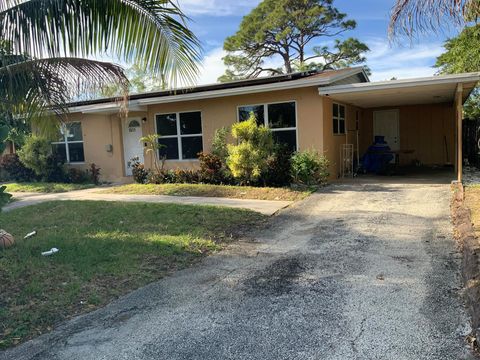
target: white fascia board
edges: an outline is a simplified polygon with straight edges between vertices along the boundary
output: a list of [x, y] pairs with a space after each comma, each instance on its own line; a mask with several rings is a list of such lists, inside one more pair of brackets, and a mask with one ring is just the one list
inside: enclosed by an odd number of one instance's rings
[[425, 86], [441, 84], [478, 82], [480, 79], [480, 73], [467, 73], [463, 74], [460, 74], [420, 78], [386, 81], [380, 82], [362, 83], [324, 87], [318, 89], [320, 95], [325, 95], [346, 93], [368, 91], [392, 89], [403, 88], [415, 86]]
[[[114, 113], [120, 111], [122, 105], [118, 103], [103, 103], [101, 104], [89, 105], [73, 107], [68, 110], [71, 112], [79, 112], [84, 114], [101, 113]], [[147, 111], [147, 107], [139, 105], [137, 101], [132, 101], [128, 103], [128, 111]]]

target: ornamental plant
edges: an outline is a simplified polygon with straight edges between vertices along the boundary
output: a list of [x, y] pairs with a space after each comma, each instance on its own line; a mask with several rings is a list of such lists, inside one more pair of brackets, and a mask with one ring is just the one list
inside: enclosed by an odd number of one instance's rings
[[262, 125], [258, 126], [253, 112], [247, 121], [240, 122], [232, 125], [231, 134], [233, 138], [237, 141], [237, 144], [227, 144], [228, 154], [226, 163], [234, 178], [240, 181], [240, 184], [250, 184], [257, 181], [268, 166], [268, 157], [272, 154], [274, 147], [274, 142], [271, 130]]
[[305, 150], [307, 151], [297, 152], [291, 157], [291, 172], [293, 181], [298, 184], [309, 185], [325, 184], [327, 182], [329, 175], [328, 169], [329, 163], [328, 159], [314, 150]]

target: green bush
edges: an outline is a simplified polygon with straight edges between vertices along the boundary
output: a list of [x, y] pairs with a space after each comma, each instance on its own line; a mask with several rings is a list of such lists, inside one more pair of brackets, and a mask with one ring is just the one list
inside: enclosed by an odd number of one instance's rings
[[237, 123], [232, 126], [232, 137], [238, 141], [237, 145], [227, 144], [228, 154], [226, 162], [228, 167], [235, 179], [239, 180], [241, 184], [250, 184], [255, 183], [266, 170], [268, 166], [268, 158], [272, 153], [274, 146], [274, 142], [271, 130], [263, 126], [258, 126], [255, 117], [252, 112], [249, 120]]
[[267, 162], [267, 168], [265, 172], [261, 175], [261, 180], [265, 186], [281, 187], [290, 185], [292, 180], [291, 173], [291, 160], [292, 152], [289, 146], [281, 144], [276, 144], [274, 151], [272, 155], [268, 157]]
[[2, 171], [6, 172], [6, 180], [12, 180], [22, 182], [28, 182], [32, 181], [37, 180], [35, 173], [30, 169], [25, 166], [19, 159], [18, 154], [5, 154], [0, 159], [0, 167]]
[[134, 157], [130, 160], [130, 165], [132, 169], [132, 173], [134, 181], [137, 183], [143, 184], [147, 183], [148, 172], [145, 168], [144, 164], [140, 162], [140, 160], [138, 156]]
[[324, 184], [327, 182], [329, 175], [328, 169], [329, 165], [328, 159], [314, 150], [308, 150], [301, 152], [296, 152], [291, 159], [291, 170], [293, 181], [298, 184], [311, 185], [320, 184]]
[[6, 186], [0, 186], [0, 212], [4, 205], [5, 205], [9, 203], [12, 196], [11, 194], [7, 193], [6, 192]]
[[231, 182], [231, 176], [229, 171], [225, 168], [224, 164], [221, 159], [218, 155], [205, 153], [198, 153], [199, 157], [199, 161], [200, 169], [198, 172], [199, 182], [210, 184], [227, 184]]
[[212, 142], [212, 149], [211, 154], [217, 156], [224, 165], [226, 165], [226, 160], [228, 156], [227, 137], [230, 131], [228, 127], [223, 127], [216, 130]]
[[27, 138], [25, 143], [21, 150], [18, 151], [18, 155], [21, 162], [28, 168], [32, 169], [37, 176], [46, 177], [46, 170], [48, 163], [48, 158], [52, 153], [52, 149], [51, 145], [47, 139], [33, 135], [32, 135]]

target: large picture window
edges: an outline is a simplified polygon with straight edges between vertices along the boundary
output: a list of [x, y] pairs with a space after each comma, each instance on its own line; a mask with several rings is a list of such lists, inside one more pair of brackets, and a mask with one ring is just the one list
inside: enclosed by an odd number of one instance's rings
[[239, 121], [243, 121], [247, 120], [252, 112], [254, 114], [259, 125], [264, 125], [272, 130], [274, 137], [277, 142], [288, 145], [293, 151], [297, 151], [296, 108], [296, 104], [293, 100], [292, 102], [277, 103], [254, 105], [250, 105], [240, 106], [238, 109], [238, 117]]
[[71, 123], [63, 124], [60, 128], [58, 136], [58, 140], [52, 143], [53, 151], [64, 159], [66, 163], [81, 163], [85, 161], [84, 153], [84, 149], [82, 127], [80, 122], [73, 122]]
[[198, 158], [198, 153], [203, 151], [202, 127], [201, 118], [201, 112], [196, 111], [194, 112], [186, 112], [163, 114], [156, 114], [156, 131], [160, 136], [159, 143], [165, 146], [158, 151], [161, 157], [165, 156], [167, 160], [186, 160]]
[[345, 120], [345, 106], [338, 104], [334, 103], [333, 106], [333, 133], [336, 134], [344, 134], [346, 133]]

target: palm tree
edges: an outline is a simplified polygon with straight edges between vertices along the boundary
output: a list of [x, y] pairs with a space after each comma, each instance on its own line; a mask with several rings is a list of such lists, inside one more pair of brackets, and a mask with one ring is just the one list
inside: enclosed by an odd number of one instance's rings
[[109, 84], [116, 83], [127, 91], [128, 81], [121, 67], [111, 63], [91, 59], [96, 56], [110, 55], [128, 63], [134, 63], [173, 85], [178, 81], [191, 82], [196, 78], [198, 60], [200, 56], [198, 39], [186, 26], [186, 17], [172, 0], [0, 0], [0, 107], [9, 112], [27, 114], [36, 118], [52, 112], [60, 117], [67, 112], [67, 103], [76, 97], [99, 90]]
[[446, 23], [452, 23], [456, 25], [463, 25], [465, 22], [476, 21], [480, 14], [480, 2], [477, 0], [397, 0], [392, 12], [389, 30], [391, 36], [395, 36], [401, 34], [412, 36], [415, 31], [422, 31], [442, 29]]

